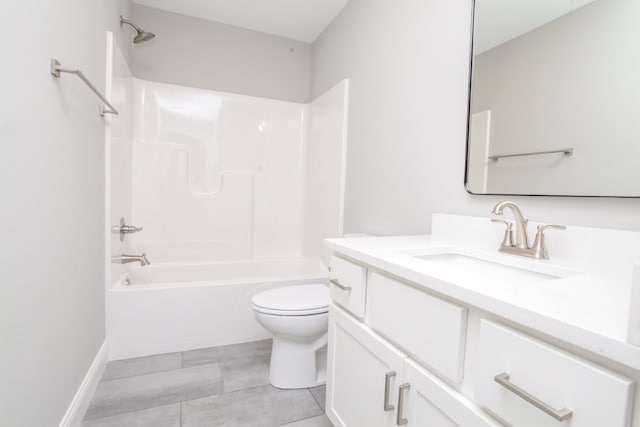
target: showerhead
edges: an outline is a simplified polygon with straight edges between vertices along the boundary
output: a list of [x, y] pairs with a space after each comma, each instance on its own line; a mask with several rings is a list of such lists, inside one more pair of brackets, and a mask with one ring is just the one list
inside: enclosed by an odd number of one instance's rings
[[137, 44], [153, 39], [156, 35], [153, 33], [144, 31], [133, 22], [125, 19], [120, 15], [120, 24], [127, 24], [131, 26], [136, 30], [137, 34], [133, 40], [135, 44]]
[[138, 32], [138, 33], [134, 38], [133, 40], [135, 44], [136, 44], [150, 40], [154, 38], [156, 34], [149, 32]]

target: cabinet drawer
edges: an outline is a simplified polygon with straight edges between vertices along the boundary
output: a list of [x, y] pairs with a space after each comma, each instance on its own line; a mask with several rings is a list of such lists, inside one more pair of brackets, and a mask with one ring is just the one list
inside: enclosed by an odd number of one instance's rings
[[464, 347], [466, 332], [467, 309], [440, 299], [421, 290], [373, 272], [368, 287], [367, 306], [369, 325], [407, 352], [416, 360], [456, 383], [461, 383], [463, 374]]
[[338, 257], [332, 255], [331, 260], [331, 269], [330, 292], [333, 301], [354, 315], [360, 318], [364, 318], [365, 308], [366, 286], [366, 268]]
[[[539, 427], [565, 425], [573, 427], [621, 427], [629, 425], [634, 386], [633, 381], [570, 354], [503, 326], [485, 320], [481, 322], [475, 390], [476, 399], [487, 408], [512, 425]], [[562, 422], [554, 417], [559, 417], [564, 412], [566, 419]]]

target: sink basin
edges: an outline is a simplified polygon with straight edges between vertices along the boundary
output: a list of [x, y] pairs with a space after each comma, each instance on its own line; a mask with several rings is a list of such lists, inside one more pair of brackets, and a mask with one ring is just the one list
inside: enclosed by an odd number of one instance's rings
[[450, 274], [471, 276], [480, 280], [488, 280], [515, 283], [513, 284], [532, 283], [561, 279], [577, 274], [577, 272], [547, 263], [525, 259], [519, 259], [514, 256], [499, 254], [492, 254], [458, 248], [441, 248], [432, 249], [422, 253], [413, 253], [412, 255], [431, 266], [442, 271], [446, 271]]

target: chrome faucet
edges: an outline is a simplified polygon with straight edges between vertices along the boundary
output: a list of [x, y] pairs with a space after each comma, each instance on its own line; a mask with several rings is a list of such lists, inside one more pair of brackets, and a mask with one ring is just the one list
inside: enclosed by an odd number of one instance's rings
[[496, 205], [492, 211], [493, 214], [502, 215], [504, 208], [510, 208], [513, 213], [515, 224], [515, 242], [513, 241], [512, 224], [508, 221], [492, 219], [493, 222], [502, 222], [507, 226], [503, 240], [498, 251], [539, 259], [550, 259], [546, 248], [544, 232], [547, 229], [558, 229], [563, 230], [567, 228], [562, 225], [542, 225], [537, 227], [537, 232], [532, 246], [528, 245], [527, 225], [527, 221], [518, 207], [513, 202], [507, 201], [501, 201]]
[[112, 263], [119, 263], [124, 264], [134, 262], [140, 262], [140, 266], [146, 266], [151, 264], [147, 258], [145, 252], [140, 255], [131, 255], [123, 254], [119, 256], [112, 256]]

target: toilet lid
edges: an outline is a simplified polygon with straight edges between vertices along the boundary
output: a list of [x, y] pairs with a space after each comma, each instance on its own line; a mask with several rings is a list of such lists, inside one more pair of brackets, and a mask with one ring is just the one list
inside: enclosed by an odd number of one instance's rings
[[253, 296], [252, 301], [254, 308], [258, 311], [269, 314], [292, 315], [306, 315], [323, 313], [327, 312], [330, 300], [328, 287], [322, 284], [313, 284], [311, 285], [298, 285], [282, 287], [269, 290], [258, 293]]

